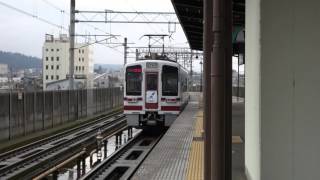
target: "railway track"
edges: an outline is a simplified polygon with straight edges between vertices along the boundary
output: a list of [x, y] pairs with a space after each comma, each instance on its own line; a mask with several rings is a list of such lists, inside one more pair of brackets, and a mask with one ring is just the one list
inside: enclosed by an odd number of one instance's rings
[[[56, 141], [73, 133], [79, 131], [88, 127], [89, 126], [94, 125], [101, 122], [118, 115], [121, 115], [121, 113], [117, 112], [110, 114], [103, 116], [89, 122], [83, 124], [74, 128], [68, 130], [54, 135], [37, 141], [31, 143], [15, 149], [0, 154], [0, 162], [4, 161], [10, 158], [15, 157], [24, 153], [26, 153], [35, 148], [35, 147], [39, 147], [48, 143]], [[0, 166], [1, 168], [1, 164]]]
[[144, 160], [152, 150], [161, 138], [165, 132], [163, 132], [156, 134], [151, 134], [141, 131], [134, 137], [125, 144], [110, 156], [95, 167], [84, 176], [80, 180], [104, 179], [130, 179], [139, 167]]
[[116, 113], [98, 119], [67, 131], [35, 142], [0, 155], [0, 179], [30, 179], [43, 171], [52, 167], [61, 162], [65, 159], [83, 150], [84, 147], [87, 147], [96, 143], [95, 137], [99, 130], [103, 135], [109, 135], [126, 126], [126, 121], [124, 116]]

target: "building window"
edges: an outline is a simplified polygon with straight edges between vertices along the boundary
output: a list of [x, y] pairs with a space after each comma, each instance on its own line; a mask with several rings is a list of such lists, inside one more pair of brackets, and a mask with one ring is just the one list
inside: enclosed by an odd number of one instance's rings
[[84, 54], [84, 50], [82, 50], [83, 55]]
[[56, 69], [59, 70], [59, 65], [58, 66], [57, 64]]
[[51, 49], [52, 52], [54, 52], [54, 49]]
[[56, 57], [56, 60], [59, 61], [59, 57]]
[[53, 74], [51, 77], [51, 80], [55, 79], [54, 78]]
[[59, 52], [59, 49], [56, 49], [57, 52]]
[[48, 51], [47, 47], [46, 50], [47, 51]]
[[82, 68], [83, 72], [84, 70], [84, 65]]
[[48, 59], [50, 58], [46, 57], [46, 61], [50, 60]]
[[84, 58], [82, 58], [83, 63], [84, 62]]
[[79, 48], [79, 53], [80, 55], [81, 51]]
[[56, 80], [59, 80], [59, 75], [56, 75]]
[[51, 61], [54, 61], [54, 57], [51, 57]]
[[76, 72], [78, 70], [78, 66], [76, 66]]
[[47, 74], [46, 76], [46, 80], [50, 79], [49, 78]]
[[81, 58], [79, 58], [79, 63], [81, 60]]
[[48, 69], [48, 65], [46, 65], [46, 69]]
[[51, 67], [52, 71], [54, 68], [54, 66], [52, 64]]

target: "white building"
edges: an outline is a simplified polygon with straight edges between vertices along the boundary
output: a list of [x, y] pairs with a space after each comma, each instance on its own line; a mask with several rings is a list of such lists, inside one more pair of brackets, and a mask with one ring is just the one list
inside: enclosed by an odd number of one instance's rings
[[109, 74], [105, 73], [103, 74], [98, 74], [94, 79], [94, 87], [97, 88], [105, 88], [109, 87]]
[[8, 65], [6, 64], [0, 64], [0, 75], [5, 76], [7, 76], [8, 72]]
[[[66, 79], [69, 73], [69, 49], [70, 45], [69, 43], [69, 39], [66, 35], [62, 34], [59, 38], [56, 38], [52, 35], [46, 35], [46, 39], [43, 48], [43, 89], [46, 90], [48, 83], [50, 83]], [[92, 88], [93, 61], [92, 56], [92, 52], [88, 46], [84, 46], [84, 44], [76, 44], [74, 65], [74, 74], [76, 79], [82, 79], [86, 85], [86, 88]]]

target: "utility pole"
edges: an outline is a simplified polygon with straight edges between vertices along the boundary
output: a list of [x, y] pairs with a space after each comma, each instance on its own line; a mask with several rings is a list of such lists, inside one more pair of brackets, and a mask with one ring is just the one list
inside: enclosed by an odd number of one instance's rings
[[124, 67], [127, 63], [127, 38], [124, 38]]
[[69, 89], [72, 90], [74, 89], [74, 62], [75, 38], [75, 0], [71, 0], [70, 11], [70, 21], [69, 36], [70, 40], [69, 57]]

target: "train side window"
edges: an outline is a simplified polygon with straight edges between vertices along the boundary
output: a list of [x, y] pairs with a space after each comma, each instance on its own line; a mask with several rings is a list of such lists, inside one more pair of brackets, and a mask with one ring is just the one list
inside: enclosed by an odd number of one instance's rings
[[126, 68], [126, 94], [129, 95], [137, 96], [141, 95], [142, 83], [142, 69], [140, 65], [136, 65], [138, 66], [131, 66]]
[[178, 96], [178, 69], [177, 67], [169, 66], [165, 66], [167, 65], [163, 66], [162, 75], [162, 95], [165, 96]]

